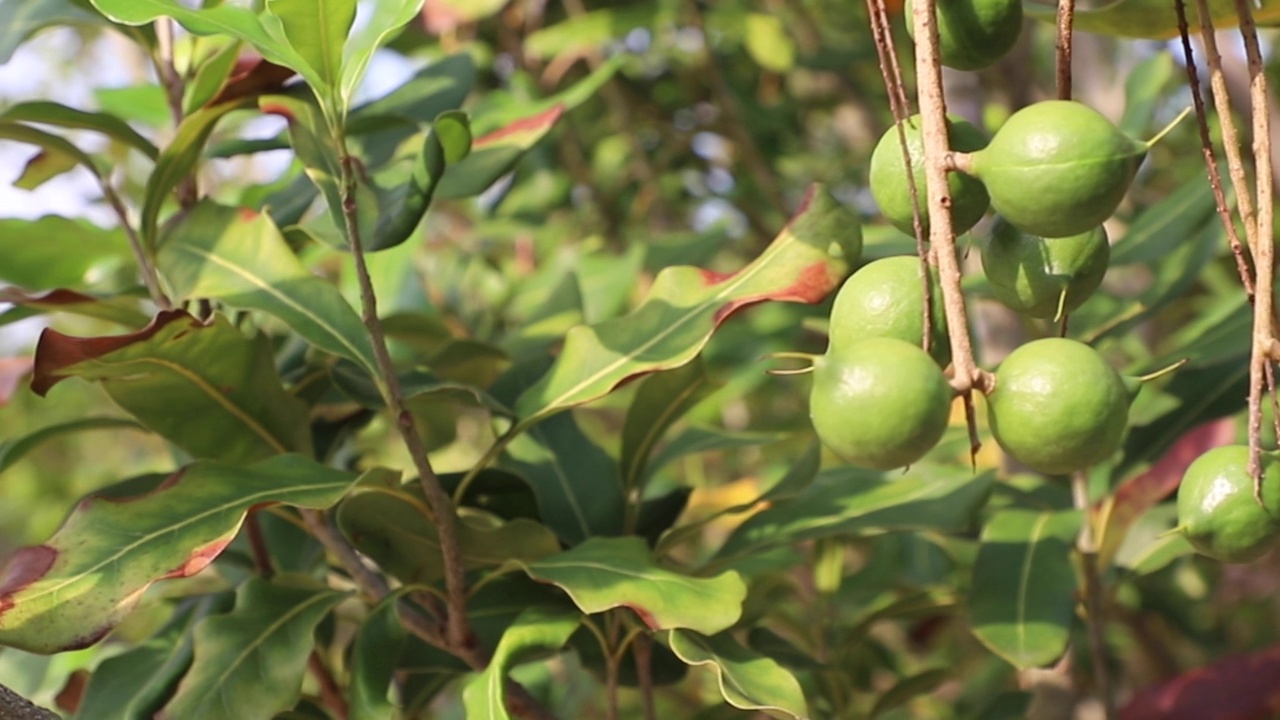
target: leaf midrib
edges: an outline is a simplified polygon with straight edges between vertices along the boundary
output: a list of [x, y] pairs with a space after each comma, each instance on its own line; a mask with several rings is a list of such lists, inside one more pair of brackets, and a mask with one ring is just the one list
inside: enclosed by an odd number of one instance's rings
[[[288, 489], [274, 488], [259, 491], [189, 517], [181, 522], [173, 524], [141, 537], [98, 563], [68, 578], [61, 583], [50, 586], [21, 598], [21, 603], [29, 603], [51, 593], [55, 594], [61, 590], [108, 565], [116, 562], [139, 546], [146, 544], [165, 534], [174, 532], [208, 517], [234, 509], [238, 505], [250, 506], [260, 499], [264, 500], [274, 495], [285, 493], [292, 495], [327, 489], [335, 489], [345, 486], [349, 482], [339, 482], [297, 486]], [[157, 581], [153, 578], [148, 583]]]

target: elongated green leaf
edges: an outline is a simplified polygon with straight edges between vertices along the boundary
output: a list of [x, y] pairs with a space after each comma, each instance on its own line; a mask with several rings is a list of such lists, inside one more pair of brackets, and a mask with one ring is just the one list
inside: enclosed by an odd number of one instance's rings
[[463, 691], [463, 702], [468, 720], [511, 720], [505, 706], [505, 693], [506, 675], [517, 662], [531, 655], [551, 653], [562, 648], [579, 624], [581, 616], [577, 613], [541, 608], [530, 608], [519, 615], [503, 635], [487, 668], [468, 682]]
[[322, 350], [353, 360], [371, 371], [376, 367], [371, 341], [359, 317], [334, 286], [303, 268], [269, 215], [245, 209], [237, 209], [206, 202], [197, 206], [167, 235], [156, 262], [178, 298], [215, 298], [235, 307], [262, 310], [280, 319], [301, 336]]
[[21, 175], [13, 182], [13, 186], [20, 189], [31, 191], [40, 187], [50, 180], [68, 172], [81, 165], [76, 158], [61, 153], [42, 150], [30, 158], [23, 167]]
[[[1074, 20], [1074, 29], [1092, 33], [1134, 38], [1167, 39], [1178, 37], [1177, 14], [1173, 3], [1159, 0], [1119, 0], [1105, 6], [1077, 11]], [[1209, 13], [1215, 27], [1221, 30], [1239, 26], [1239, 18], [1232, 0], [1209, 0]], [[1267, 2], [1254, 5], [1253, 16], [1258, 25], [1280, 25], [1280, 8]], [[1056, 16], [1054, 6], [1030, 2], [1026, 7], [1031, 16], [1051, 23]], [[1189, 26], [1195, 29], [1199, 24], [1199, 16], [1195, 3], [1186, 3], [1186, 15]]]
[[201, 60], [195, 68], [193, 78], [184, 86], [183, 101], [183, 110], [185, 114], [190, 114], [213, 99], [226, 84], [233, 71], [240, 56], [242, 43], [230, 38], [211, 38], [206, 41], [212, 43], [220, 42], [223, 44]]
[[58, 288], [84, 288], [89, 284], [86, 275], [95, 267], [132, 262], [125, 236], [117, 230], [104, 229], [86, 221], [49, 215], [34, 220], [0, 219], [0, 256], [5, 259], [0, 265], [0, 279], [32, 290]]
[[674, 21], [676, 15], [670, 7], [663, 8], [662, 3], [650, 1], [621, 6], [605, 7], [575, 15], [554, 25], [539, 29], [527, 35], [521, 47], [532, 56], [545, 60], [561, 55], [577, 56], [596, 48], [600, 48], [610, 41], [620, 40], [636, 28], [656, 29], [661, 23]]
[[524, 435], [512, 442], [508, 449], [509, 457], [503, 464], [527, 479], [536, 496], [540, 516], [567, 545], [576, 544], [591, 536], [619, 534], [622, 530], [625, 502], [616, 461], [584, 434], [571, 414], [553, 417], [535, 425]]
[[349, 104], [356, 89], [363, 78], [369, 63], [374, 53], [398, 34], [421, 10], [423, 0], [373, 0], [368, 20], [355, 30], [346, 41], [342, 63], [340, 90], [344, 103]]
[[629, 607], [652, 629], [688, 628], [706, 634], [713, 634], [729, 628], [740, 618], [747, 588], [740, 575], [733, 570], [711, 577], [694, 577], [674, 572], [657, 565], [643, 540], [637, 537], [615, 538], [593, 538], [570, 550], [530, 563], [518, 563], [531, 578], [561, 587], [585, 613], [592, 614], [616, 607]]
[[794, 68], [796, 53], [795, 43], [788, 34], [782, 18], [774, 14], [762, 13], [748, 13], [745, 19], [744, 30], [745, 47], [748, 53], [762, 68], [777, 73], [784, 73]]
[[69, 107], [59, 103], [47, 101], [30, 101], [11, 106], [0, 114], [0, 119], [18, 122], [33, 122], [74, 129], [90, 130], [98, 132], [138, 150], [151, 159], [155, 159], [160, 152], [155, 146], [126, 123], [113, 115], [100, 112], [88, 112]]
[[19, 549], [0, 578], [0, 644], [35, 652], [48, 653], [88, 646], [98, 641], [135, 606], [146, 587], [159, 580], [192, 576], [212, 562], [233, 539], [247, 510], [256, 505], [279, 503], [322, 509], [335, 503], [356, 480], [353, 474], [329, 468], [296, 455], [281, 455], [246, 467], [201, 461], [184, 468], [153, 493], [129, 499], [91, 499], [81, 503], [46, 544]]
[[[206, 144], [218, 121], [232, 111], [252, 107], [255, 101], [253, 97], [244, 97], [216, 105], [201, 108], [183, 119], [173, 139], [162, 151], [147, 182], [140, 219], [140, 234], [147, 247], [154, 249], [157, 241], [158, 219], [161, 211], [170, 194], [183, 180], [195, 171]], [[218, 9], [235, 9], [230, 6], [223, 6]]]
[[701, 362], [696, 360], [677, 369], [652, 375], [641, 381], [626, 417], [622, 435], [621, 463], [624, 487], [633, 488], [640, 484], [652, 450], [665, 432], [677, 419], [709, 392], [711, 385]]
[[179, 686], [175, 696], [155, 718], [159, 720], [183, 720], [196, 717], [205, 720], [268, 720], [293, 706], [301, 696], [301, 686], [313, 645], [310, 636], [321, 620], [346, 594], [309, 584], [269, 581], [254, 577], [239, 587], [234, 612], [205, 619], [195, 629], [194, 658], [191, 668]]
[[0, 5], [0, 64], [7, 63], [17, 48], [30, 37], [43, 28], [55, 25], [97, 25], [103, 22], [102, 17], [81, 7], [76, 3], [69, 0], [4, 0]]
[[[343, 214], [343, 192], [339, 185], [342, 174], [338, 152], [320, 108], [311, 100], [280, 94], [261, 97], [258, 104], [263, 112], [286, 118], [290, 142], [307, 175], [325, 199], [328, 215], [337, 234], [343, 238], [342, 247], [346, 247], [345, 218]], [[375, 226], [371, 213], [360, 213], [358, 221], [362, 237], [371, 237]], [[366, 197], [357, 196], [358, 207], [376, 207], [376, 197], [362, 184]], [[370, 204], [362, 204], [367, 199]]]
[[837, 203], [821, 186], [815, 185], [797, 215], [763, 253], [740, 271], [728, 277], [691, 267], [669, 268], [658, 275], [645, 303], [628, 315], [593, 325], [573, 327], [566, 338], [563, 352], [547, 375], [519, 398], [516, 409], [524, 424], [607, 394], [629, 377], [684, 365], [699, 352], [719, 324], [739, 309], [764, 301], [818, 303], [841, 282], [862, 249], [858, 219]]
[[[433, 122], [441, 113], [460, 108], [475, 84], [476, 72], [474, 60], [470, 54], [464, 52], [445, 57], [429, 64], [404, 83], [386, 95], [357, 107], [349, 114], [348, 133], [356, 135], [384, 130], [386, 118], [408, 119], [419, 125]], [[348, 45], [348, 51], [355, 53], [360, 31], [356, 31]], [[402, 0], [380, 0], [377, 5], [384, 9]], [[415, 0], [408, 0], [406, 7], [418, 4]], [[353, 66], [349, 64], [346, 69], [349, 73]]]
[[404, 595], [414, 590], [413, 586], [406, 586], [383, 598], [367, 615], [353, 641], [351, 653], [351, 676], [349, 706], [349, 720], [383, 720], [394, 717], [395, 708], [387, 697], [397, 662], [408, 638], [395, 608]]
[[906, 703], [917, 696], [931, 692], [954, 675], [953, 671], [945, 668], [933, 668], [904, 678], [877, 699], [870, 716], [873, 720], [883, 714]]
[[73, 376], [100, 383], [115, 402], [146, 426], [199, 458], [245, 461], [292, 451], [310, 452], [309, 412], [303, 402], [286, 393], [276, 372], [269, 341], [264, 335], [255, 340], [247, 339], [220, 315], [207, 325], [182, 311], [165, 311], [140, 332], [99, 338], [76, 338], [46, 328], [37, 347], [33, 390], [42, 396], [60, 381]]
[[76, 717], [85, 720], [133, 720], [153, 717], [176, 686], [192, 659], [192, 632], [195, 624], [212, 613], [224, 612], [232, 606], [230, 592], [185, 602], [159, 632], [139, 645], [100, 664], [91, 676]]
[[927, 529], [951, 533], [969, 528], [986, 499], [994, 478], [991, 472], [974, 475], [963, 469], [922, 464], [913, 467], [905, 476], [885, 480], [880, 473], [852, 468], [843, 468], [823, 473], [805, 492], [789, 500], [782, 500], [751, 517], [733, 532], [717, 554], [712, 564], [723, 564], [777, 545], [837, 535], [874, 534], [878, 532]]
[[145, 25], [161, 17], [173, 18], [191, 33], [204, 36], [230, 36], [249, 43], [271, 62], [294, 69], [314, 87], [322, 86], [318, 72], [290, 44], [278, 22], [274, 17], [260, 15], [239, 5], [224, 3], [208, 7], [192, 8], [176, 0], [90, 0], [96, 8], [113, 21], [127, 25]]
[[470, 152], [472, 139], [467, 115], [459, 111], [449, 111], [437, 118], [423, 137], [421, 147], [416, 155], [410, 157], [410, 171], [407, 177], [402, 174], [400, 162], [372, 178], [378, 206], [378, 220], [367, 247], [371, 251], [395, 247], [410, 238], [424, 216], [447, 166], [464, 160]]
[[564, 105], [556, 105], [540, 113], [519, 119], [502, 128], [475, 139], [469, 155], [460, 162], [450, 165], [439, 182], [435, 190], [436, 195], [444, 200], [469, 197], [482, 193], [501, 177], [513, 168], [516, 162], [531, 148], [551, 131], [565, 112]]
[[[340, 527], [358, 549], [405, 583], [428, 584], [445, 576], [437, 527], [432, 520], [419, 484], [415, 481], [404, 489], [366, 488], [346, 499], [339, 508], [337, 518]], [[509, 560], [533, 561], [556, 553], [560, 548], [557, 538], [548, 528], [524, 518], [500, 524], [484, 513], [463, 513], [459, 519], [458, 530], [463, 562], [468, 569], [498, 566]]]
[[313, 88], [323, 97], [335, 94], [342, 71], [343, 48], [355, 18], [356, 0], [266, 0], [266, 11], [280, 20], [284, 35], [293, 48], [316, 73], [321, 84]]
[[0, 441], [0, 474], [41, 444], [57, 437], [86, 430], [105, 429], [119, 429], [123, 428], [142, 429], [136, 421], [125, 418], [100, 417], [98, 418], [84, 418], [45, 427], [16, 438]]
[[25, 124], [8, 120], [0, 120], [0, 140], [11, 140], [41, 147], [48, 154], [61, 156], [65, 161], [77, 164], [91, 172], [97, 178], [101, 179], [101, 173], [94, 160], [72, 143], [61, 137], [29, 126]]
[[122, 294], [100, 298], [64, 289], [57, 289], [39, 293], [27, 293], [15, 287], [0, 287], [0, 302], [11, 303], [16, 306], [0, 316], [1, 325], [45, 313], [63, 313], [95, 318], [119, 324], [129, 328], [139, 328], [146, 325], [151, 319], [140, 310], [140, 298]]
[[1058, 659], [1066, 649], [1074, 614], [1076, 581], [1070, 553], [1082, 519], [1077, 511], [1047, 512], [1009, 508], [996, 514], [984, 528], [973, 574], [969, 599], [971, 622], [975, 636], [994, 652], [1020, 669], [1046, 665]]
[[721, 694], [730, 705], [743, 710], [759, 710], [772, 717], [802, 720], [808, 717], [807, 704], [799, 682], [792, 673], [775, 661], [743, 647], [730, 635], [722, 633], [710, 637], [684, 630], [670, 630], [663, 639], [677, 657], [690, 665], [708, 667], [715, 673]]

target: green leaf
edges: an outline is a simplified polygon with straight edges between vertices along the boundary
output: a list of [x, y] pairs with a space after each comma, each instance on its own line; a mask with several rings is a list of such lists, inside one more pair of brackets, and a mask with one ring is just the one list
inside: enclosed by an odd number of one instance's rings
[[[397, 35], [421, 10], [423, 0], [374, 0], [367, 20], [352, 32], [346, 42], [342, 64], [341, 84], [339, 88], [344, 104], [349, 105], [356, 89], [363, 78], [373, 54]], [[430, 64], [438, 65], [439, 61]]]
[[630, 4], [626, 6], [598, 8], [576, 15], [554, 25], [539, 29], [525, 36], [521, 48], [532, 57], [547, 60], [563, 55], [575, 57], [593, 49], [600, 48], [610, 41], [621, 39], [636, 28], [656, 29], [664, 23], [674, 21], [676, 14], [670, 7], [662, 7], [661, 3], [649, 1]]
[[419, 225], [429, 206], [435, 191], [448, 165], [462, 161], [470, 152], [472, 138], [468, 119], [465, 113], [458, 111], [448, 111], [435, 120], [430, 129], [424, 134], [421, 149], [412, 158], [412, 169], [409, 177], [402, 177], [397, 167], [389, 173], [379, 173], [373, 178], [378, 208], [378, 219], [372, 236], [367, 241], [367, 250], [374, 251], [397, 246], [410, 238]]
[[17, 48], [30, 37], [45, 27], [57, 25], [102, 25], [102, 17], [86, 10], [70, 0], [3, 0], [0, 4], [0, 65], [8, 62]]
[[41, 147], [49, 155], [61, 156], [64, 167], [67, 162], [76, 163], [90, 172], [101, 181], [102, 175], [94, 160], [75, 145], [61, 137], [14, 121], [0, 120], [0, 140], [11, 140]]
[[657, 565], [643, 539], [636, 537], [615, 538], [594, 538], [564, 552], [530, 563], [516, 563], [533, 579], [561, 587], [585, 613], [593, 614], [617, 607], [629, 607], [652, 629], [688, 628], [706, 634], [713, 634], [729, 628], [740, 618], [747, 587], [738, 572], [728, 571], [712, 577], [695, 577], [674, 572]]
[[878, 698], [869, 716], [872, 719], [901, 706], [918, 696], [932, 692], [945, 682], [953, 677], [953, 671], [945, 668], [933, 668], [901, 679], [885, 693]]
[[504, 465], [526, 478], [536, 497], [540, 516], [567, 545], [574, 545], [591, 536], [619, 534], [622, 530], [625, 501], [615, 460], [585, 435], [572, 414], [565, 414], [536, 424], [510, 444]]
[[849, 467], [825, 472], [801, 494], [791, 499], [779, 501], [748, 519], [731, 534], [713, 560], [713, 565], [725, 564], [778, 545], [838, 535], [845, 537], [908, 530], [962, 531], [971, 526], [977, 512], [985, 503], [994, 478], [990, 471], [973, 476], [967, 469], [918, 464], [903, 476], [885, 480], [880, 473]]
[[1019, 669], [1044, 666], [1058, 659], [1066, 649], [1074, 616], [1076, 581], [1070, 555], [1082, 521], [1077, 511], [1044, 512], [1022, 509], [1007, 509], [996, 514], [983, 529], [969, 593], [970, 619], [975, 636], [986, 646]]
[[405, 647], [407, 634], [397, 612], [397, 603], [408, 593], [416, 589], [410, 586], [401, 588], [383, 598], [366, 616], [352, 644], [351, 657], [351, 679], [349, 689], [349, 720], [384, 720], [395, 717], [395, 708], [387, 697], [396, 667], [396, 661]]
[[269, 61], [295, 70], [314, 87], [324, 86], [317, 72], [290, 44], [278, 20], [271, 16], [261, 15], [238, 5], [224, 3], [209, 7], [191, 8], [176, 0], [90, 0], [98, 10], [115, 22], [127, 25], [146, 25], [162, 17], [171, 17], [193, 34], [204, 36], [229, 36], [248, 42]]
[[0, 441], [0, 473], [5, 471], [41, 444], [57, 437], [86, 430], [127, 428], [134, 429], [143, 429], [136, 421], [125, 418], [98, 417], [74, 420], [45, 427], [18, 437]]
[[521, 396], [515, 409], [525, 425], [554, 413], [604, 396], [630, 377], [683, 365], [699, 353], [719, 324], [740, 309], [764, 301], [816, 303], [822, 301], [844, 278], [861, 247], [858, 219], [834, 200], [821, 186], [814, 185], [800, 211], [776, 239], [751, 263], [730, 277], [691, 267], [670, 267], [658, 275], [644, 304], [626, 316], [570, 330], [557, 362], [541, 381]]
[[354, 21], [356, 12], [356, 0], [266, 0], [266, 12], [279, 20], [284, 35], [292, 47], [315, 72], [320, 84], [312, 87], [321, 98], [331, 97], [336, 93], [342, 73], [343, 48]]
[[1151, 56], [1139, 63], [1128, 75], [1125, 81], [1125, 112], [1118, 125], [1121, 131], [1133, 137], [1140, 137], [1145, 133], [1162, 101], [1167, 95], [1167, 89], [1176, 76], [1181, 76], [1181, 70], [1174, 61], [1171, 53], [1159, 53]]
[[[371, 487], [362, 489], [345, 500], [337, 511], [338, 524], [357, 549], [371, 558], [382, 568], [407, 584], [429, 584], [445, 576], [437, 529], [417, 480], [402, 488]], [[498, 566], [510, 560], [533, 561], [558, 552], [560, 548], [557, 538], [548, 528], [530, 520], [520, 519], [502, 523], [487, 514], [465, 509], [459, 513], [458, 532], [463, 564], [468, 569]]]
[[[147, 181], [140, 218], [140, 234], [147, 247], [153, 250], [156, 245], [160, 212], [174, 189], [196, 170], [206, 144], [218, 121], [232, 111], [252, 107], [255, 101], [254, 97], [245, 97], [212, 106], [202, 107], [184, 118], [178, 128], [173, 139], [162, 151], [150, 176]], [[229, 6], [223, 6], [218, 9], [239, 9]], [[146, 2], [159, 2], [162, 0], [146, 0]]]
[[510, 0], [426, 0], [424, 11], [428, 29], [435, 33], [447, 32], [463, 24], [477, 21], [495, 14], [507, 4]]
[[697, 633], [681, 630], [671, 630], [663, 640], [678, 657], [689, 665], [707, 666], [715, 673], [721, 694], [730, 705], [743, 710], [757, 710], [775, 718], [791, 718], [802, 720], [808, 717], [807, 705], [800, 685], [794, 675], [775, 661], [745, 648], [726, 632], [708, 637]]
[[[334, 144], [321, 110], [313, 101], [285, 95], [270, 95], [261, 97], [258, 104], [264, 113], [279, 115], [287, 120], [290, 144], [308, 176], [324, 197], [329, 216], [335, 229], [345, 240], [346, 232], [343, 211], [343, 192], [339, 184], [342, 174], [337, 148]], [[374, 213], [362, 213], [358, 221], [362, 237], [371, 237], [374, 225], [370, 218]], [[357, 202], [372, 201], [367, 207], [376, 207], [376, 198], [370, 196], [357, 198]]]
[[38, 344], [32, 389], [42, 397], [60, 381], [71, 376], [99, 382], [114, 401], [143, 424], [198, 458], [246, 461], [286, 452], [310, 452], [310, 431], [306, 404], [286, 393], [276, 372], [269, 339], [263, 335], [254, 340], [247, 339], [223, 317], [217, 314], [208, 325], [181, 311], [166, 311], [157, 316], [150, 326], [135, 333], [97, 338], [76, 338], [46, 328]]
[[669, 427], [708, 393], [711, 387], [702, 363], [697, 358], [692, 362], [673, 370], [654, 374], [641, 381], [626, 416], [622, 434], [621, 465], [624, 488], [634, 488], [639, 486], [654, 447]]
[[311, 636], [319, 622], [348, 594], [306, 584], [286, 584], [284, 580], [270, 581], [255, 577], [246, 581], [237, 591], [236, 608], [230, 613], [204, 619], [195, 630], [194, 661], [172, 700], [156, 716], [157, 720], [184, 720], [191, 717], [206, 720], [267, 720], [298, 703], [308, 659], [314, 648]]
[[185, 114], [190, 114], [214, 99], [226, 84], [232, 73], [240, 56], [242, 46], [240, 42], [225, 38], [216, 38], [224, 44], [196, 66], [193, 78], [184, 86], [183, 101], [183, 110]]
[[748, 13], [745, 19], [745, 44], [748, 54], [764, 69], [777, 73], [786, 73], [794, 67], [796, 51], [794, 43], [788, 35], [781, 17], [772, 14], [758, 13]]
[[127, 121], [134, 121], [153, 128], [166, 128], [172, 121], [172, 114], [164, 88], [158, 82], [139, 85], [93, 89], [93, 96], [99, 109]]
[[308, 271], [299, 261], [268, 214], [203, 202], [194, 208], [166, 237], [157, 258], [158, 267], [172, 288], [176, 299], [216, 298], [234, 307], [259, 310], [275, 316], [316, 347], [354, 361], [373, 372], [377, 366], [368, 334], [361, 320], [334, 285]]
[[158, 157], [159, 149], [122, 120], [111, 114], [100, 112], [87, 112], [49, 101], [31, 101], [14, 105], [0, 114], [0, 119], [17, 122], [32, 122], [73, 129], [95, 131], [135, 149], [154, 160]]
[[[1164, 40], [1178, 37], [1177, 14], [1173, 3], [1160, 0], [1119, 0], [1102, 7], [1077, 10], [1074, 17], [1074, 29], [1097, 34]], [[1225, 30], [1239, 26], [1239, 18], [1232, 0], [1208, 0], [1209, 14], [1217, 30]], [[1280, 24], [1280, 7], [1262, 3], [1254, 5], [1253, 16], [1257, 25], [1266, 26]], [[1026, 6], [1029, 15], [1050, 23], [1055, 22], [1056, 14], [1054, 6], [1028, 2]], [[1186, 17], [1190, 27], [1195, 28], [1199, 26], [1199, 15], [1195, 3], [1186, 3]]]
[[35, 190], [50, 180], [78, 167], [80, 163], [76, 158], [60, 153], [42, 150], [27, 161], [20, 176], [13, 183], [14, 187], [29, 191]]
[[0, 325], [45, 313], [62, 313], [94, 318], [119, 324], [132, 329], [142, 327], [150, 321], [149, 317], [141, 312], [139, 298], [124, 294], [101, 298], [63, 289], [57, 289], [39, 293], [27, 293], [15, 287], [0, 287], [0, 302], [11, 303], [18, 306], [0, 315]]
[[242, 466], [203, 461], [185, 467], [154, 492], [128, 499], [90, 499], [78, 505], [51, 539], [43, 545], [22, 548], [13, 556], [0, 585], [0, 644], [34, 652], [49, 653], [89, 646], [98, 641], [134, 607], [146, 589], [160, 579], [189, 577], [208, 566], [234, 538], [248, 509], [257, 505], [277, 503], [320, 509], [331, 506], [354, 484], [355, 476], [294, 455], [280, 455], [252, 465]]
[[443, 199], [454, 199], [475, 196], [485, 191], [503, 175], [510, 171], [524, 154], [551, 131], [565, 112], [564, 105], [556, 105], [545, 111], [515, 121], [506, 126], [475, 139], [470, 154], [459, 162], [450, 165], [445, 171], [436, 188], [436, 195]]
[[84, 720], [133, 720], [153, 717], [176, 686], [191, 662], [193, 625], [209, 615], [230, 609], [231, 594], [225, 593], [185, 602], [159, 632], [131, 649], [104, 661], [93, 671], [76, 716]]
[[[469, 53], [464, 52], [445, 57], [428, 64], [407, 81], [382, 97], [357, 107], [351, 112], [347, 128], [349, 135], [376, 132], [383, 129], [386, 118], [410, 120], [415, 124], [431, 123], [442, 113], [460, 108], [473, 88], [476, 78], [475, 62]], [[356, 43], [357, 32], [348, 46], [349, 52]]]
[[521, 613], [503, 635], [494, 652], [492, 660], [482, 673], [468, 681], [463, 690], [463, 703], [468, 720], [511, 720], [505, 706], [506, 675], [516, 663], [532, 655], [552, 653], [563, 647], [580, 623], [580, 614], [534, 607]]
[[33, 220], [0, 218], [0, 256], [5, 259], [0, 265], [0, 279], [29, 289], [82, 288], [90, 286], [89, 272], [97, 267], [124, 264], [132, 261], [125, 235], [117, 229], [104, 229], [84, 220], [49, 215]]

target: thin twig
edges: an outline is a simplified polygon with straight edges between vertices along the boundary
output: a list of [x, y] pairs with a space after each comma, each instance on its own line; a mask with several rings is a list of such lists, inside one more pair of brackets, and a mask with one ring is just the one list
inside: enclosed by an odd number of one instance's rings
[[162, 311], [172, 308], [172, 302], [161, 289], [157, 271], [142, 241], [130, 220], [127, 208], [106, 177], [99, 175], [98, 178], [104, 197], [112, 208], [126, 237], [135, 260], [138, 263], [143, 282], [153, 303]]
[[936, 258], [944, 300], [954, 367], [952, 383], [958, 393], [964, 395], [976, 389], [987, 393], [991, 387], [991, 376], [976, 366], [968, 330], [966, 303], [961, 285], [962, 274], [956, 253], [955, 234], [950, 213], [951, 199], [947, 178], [950, 150], [946, 122], [946, 109], [943, 89], [935, 3], [927, 0], [913, 5], [919, 107], [922, 121], [928, 212], [930, 220], [930, 243]]
[[259, 512], [251, 509], [245, 516], [245, 527], [256, 572], [265, 579], [274, 576], [274, 567], [268, 547], [261, 526]]
[[[390, 594], [391, 590], [385, 579], [366, 565], [352, 546], [320, 511], [301, 509], [300, 513], [307, 528], [335, 558], [365, 595], [371, 604], [375, 604]], [[397, 608], [399, 617], [407, 630], [429, 645], [456, 655], [475, 670], [482, 670], [489, 662], [479, 645], [460, 649], [451, 647], [440, 628], [440, 624], [432, 620], [412, 606], [402, 604]], [[525, 720], [557, 720], [556, 716], [519, 684], [509, 680], [506, 685], [507, 706], [511, 713]]]
[[1116, 713], [1105, 643], [1105, 608], [1101, 577], [1098, 565], [1098, 548], [1093, 530], [1093, 520], [1088, 492], [1088, 476], [1083, 470], [1072, 474], [1072, 491], [1075, 508], [1083, 513], [1081, 530], [1077, 542], [1077, 550], [1081, 555], [1085, 589], [1086, 625], [1097, 691], [1103, 702], [1106, 720], [1115, 720]]
[[1185, 0], [1175, 0], [1175, 9], [1178, 19], [1179, 31], [1187, 74], [1209, 182], [1214, 196], [1217, 213], [1227, 235], [1241, 281], [1249, 301], [1253, 301], [1254, 289], [1252, 274], [1236, 229], [1233, 216], [1227, 203], [1213, 143], [1210, 136], [1208, 120], [1200, 85], [1199, 74], [1190, 40], [1185, 8]]
[[[181, 75], [177, 72], [174, 60], [174, 23], [171, 18], [161, 17], [156, 20], [154, 25], [157, 41], [157, 56], [155, 60], [156, 70], [165, 93], [175, 128], [181, 125], [185, 115], [183, 107], [183, 97], [185, 93], [185, 83]], [[181, 208], [188, 209], [192, 207], [198, 202], [199, 192], [194, 174], [189, 174], [181, 180], [175, 190]]]
[[320, 687], [320, 696], [324, 705], [337, 716], [337, 720], [347, 720], [349, 709], [342, 692], [328, 666], [324, 661], [317, 649], [313, 649], [308, 659], [308, 667], [311, 673], [316, 679]]
[[929, 255], [919, 193], [906, 136], [905, 122], [909, 115], [909, 105], [884, 0], [867, 0], [874, 41], [878, 53], [879, 65], [887, 90], [893, 115], [912, 208], [912, 222], [920, 265], [920, 280], [922, 287], [922, 348], [927, 352], [931, 350], [933, 330], [932, 325], [932, 280], [930, 267], [937, 259]]
[[377, 311], [377, 299], [368, 268], [358, 220], [356, 160], [347, 154], [344, 146], [342, 160], [343, 186], [342, 211], [360, 288], [363, 321], [370, 335], [380, 376], [378, 385], [384, 396], [384, 400], [395, 416], [395, 424], [418, 472], [420, 482], [437, 527], [444, 571], [448, 606], [447, 625], [447, 639], [451, 646], [459, 650], [476, 645], [477, 641], [470, 628], [466, 610], [467, 589], [461, 549], [458, 536], [456, 508], [431, 466], [425, 445], [417, 431], [413, 417], [408, 409]]
[[652, 638], [646, 633], [641, 633], [635, 637], [632, 646], [632, 651], [636, 667], [637, 677], [642, 704], [644, 720], [656, 720], [656, 712], [652, 671]]
[[1255, 496], [1261, 504], [1261, 397], [1264, 391], [1266, 371], [1271, 362], [1270, 351], [1274, 338], [1273, 316], [1273, 291], [1274, 261], [1272, 168], [1270, 154], [1270, 119], [1266, 76], [1249, 0], [1235, 0], [1251, 81], [1251, 108], [1257, 215], [1253, 248], [1258, 291], [1254, 299], [1253, 343], [1250, 367], [1250, 468], [1254, 483]]
[[1056, 87], [1058, 100], [1070, 100], [1072, 96], [1072, 40], [1075, 5], [1074, 0], [1058, 0], [1057, 21], [1057, 39], [1055, 48], [1056, 66]]

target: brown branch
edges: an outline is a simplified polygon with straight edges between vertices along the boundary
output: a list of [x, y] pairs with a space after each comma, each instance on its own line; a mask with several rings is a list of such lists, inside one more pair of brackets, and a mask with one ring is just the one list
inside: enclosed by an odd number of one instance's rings
[[274, 574], [274, 568], [270, 553], [260, 523], [259, 513], [256, 509], [248, 512], [245, 518], [245, 528], [255, 569], [263, 578], [271, 578]]
[[930, 223], [930, 243], [939, 271], [954, 365], [952, 383], [958, 393], [965, 395], [975, 389], [988, 393], [992, 382], [991, 376], [977, 367], [968, 330], [966, 303], [961, 285], [962, 274], [956, 253], [955, 234], [950, 215], [951, 198], [947, 178], [947, 166], [950, 153], [942, 77], [935, 3], [927, 0], [913, 4], [918, 92], [925, 157], [926, 188]]
[[1270, 348], [1274, 338], [1273, 316], [1274, 260], [1272, 170], [1270, 154], [1270, 114], [1266, 76], [1249, 0], [1235, 0], [1251, 81], [1251, 109], [1257, 212], [1253, 250], [1257, 283], [1254, 304], [1253, 343], [1250, 367], [1249, 429], [1250, 441], [1250, 468], [1254, 483], [1255, 496], [1261, 504], [1261, 400], [1270, 359]]
[[0, 684], [0, 720], [59, 720], [60, 716], [56, 713], [33, 703], [2, 684]]
[[348, 720], [349, 708], [341, 690], [329, 668], [321, 656], [318, 650], [313, 649], [308, 659], [308, 668], [319, 684], [321, 700], [326, 707], [335, 714], [338, 720]]
[[646, 633], [641, 633], [633, 640], [632, 651], [637, 671], [637, 677], [643, 709], [644, 720], [656, 720], [656, 712], [652, 671], [652, 638]]
[[115, 213], [139, 268], [144, 284], [153, 303], [162, 311], [172, 308], [172, 302], [161, 289], [157, 271], [142, 241], [130, 220], [127, 208], [106, 177], [98, 175], [98, 180], [104, 196]]
[[466, 610], [467, 590], [460, 543], [458, 537], [456, 508], [431, 466], [425, 445], [417, 431], [412, 414], [408, 410], [377, 310], [377, 299], [368, 268], [358, 220], [356, 160], [347, 154], [344, 147], [341, 163], [343, 176], [342, 211], [360, 288], [363, 321], [370, 335], [380, 376], [378, 384], [387, 405], [394, 415], [396, 427], [415, 465], [424, 494], [438, 529], [448, 602], [447, 639], [451, 647], [459, 649], [475, 646], [477, 641], [470, 628]]
[[1188, 79], [1208, 177], [1215, 200], [1216, 209], [1227, 235], [1229, 244], [1237, 265], [1237, 269], [1248, 298], [1252, 302], [1254, 291], [1252, 274], [1236, 229], [1233, 217], [1227, 203], [1213, 143], [1209, 133], [1209, 127], [1196, 62], [1190, 41], [1185, 9], [1185, 0], [1175, 0], [1175, 9], [1178, 19], [1179, 31]]
[[1057, 38], [1055, 47], [1056, 69], [1056, 86], [1058, 100], [1070, 100], [1072, 96], [1072, 37], [1075, 6], [1074, 0], [1058, 0], [1057, 21]]

